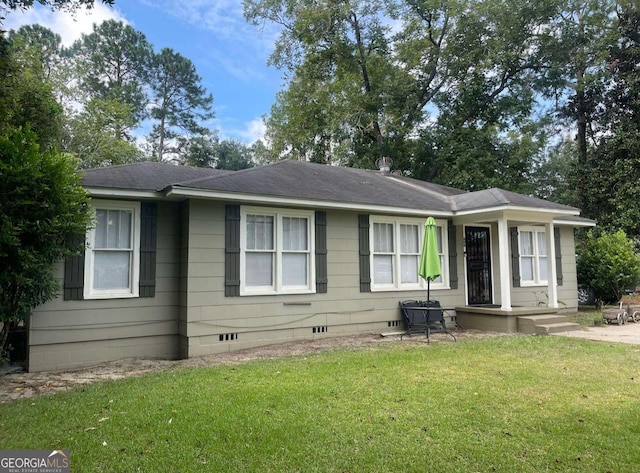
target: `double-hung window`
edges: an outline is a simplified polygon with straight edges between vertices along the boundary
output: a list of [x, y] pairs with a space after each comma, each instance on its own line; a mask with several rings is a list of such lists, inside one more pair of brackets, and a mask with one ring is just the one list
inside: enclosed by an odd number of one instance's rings
[[[418, 275], [418, 270], [424, 232], [424, 220], [381, 218], [372, 217], [370, 235], [372, 278], [372, 290], [407, 290], [424, 288], [426, 284]], [[446, 241], [446, 228], [442, 222], [438, 222], [436, 229], [438, 248], [442, 272], [441, 276], [431, 283], [432, 288], [444, 288], [447, 280], [447, 266], [446, 249], [443, 242]]]
[[279, 209], [255, 208], [243, 207], [241, 215], [241, 295], [260, 294], [299, 293], [313, 293], [315, 272], [314, 261], [312, 251], [314, 247], [313, 222], [314, 217], [313, 212], [303, 211], [291, 211]]
[[139, 266], [140, 204], [135, 202], [97, 201], [92, 204], [94, 212], [94, 226], [88, 233], [88, 239], [85, 260], [85, 274], [84, 295], [85, 299], [139, 297]]
[[539, 229], [532, 227], [520, 227], [519, 233], [520, 273], [522, 285], [546, 285], [548, 280], [547, 269], [547, 250], [546, 233], [544, 229]]

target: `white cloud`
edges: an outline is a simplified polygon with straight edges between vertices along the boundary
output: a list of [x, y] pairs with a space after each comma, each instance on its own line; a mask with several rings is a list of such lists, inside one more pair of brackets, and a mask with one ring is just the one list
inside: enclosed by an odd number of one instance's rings
[[48, 28], [61, 36], [63, 45], [68, 47], [83, 34], [87, 34], [92, 32], [94, 23], [99, 24], [106, 20], [112, 19], [124, 21], [126, 23], [125, 19], [117, 8], [111, 8], [100, 3], [96, 2], [95, 6], [91, 9], [79, 9], [76, 13], [72, 13], [61, 11], [55, 11], [42, 7], [37, 6], [25, 12], [18, 11], [14, 11], [8, 14], [4, 23], [4, 28], [8, 30], [17, 29], [24, 25], [31, 24], [39, 24]]
[[265, 125], [262, 118], [256, 118], [246, 123], [246, 128], [241, 134], [249, 143], [253, 143], [259, 140], [265, 141], [266, 126]]
[[209, 57], [220, 65], [231, 75], [246, 83], [263, 79], [256, 76], [256, 70], [251, 64], [266, 64], [268, 58], [271, 53], [280, 30], [277, 26], [269, 23], [259, 30], [244, 19], [242, 2], [235, 0], [218, 0], [214, 2], [207, 0], [192, 0], [182, 3], [178, 9], [174, 0], [142, 0], [147, 7], [159, 9], [165, 14], [175, 18], [196, 28], [213, 34], [212, 41], [201, 46]]
[[220, 139], [236, 139], [248, 145], [255, 143], [258, 140], [265, 142], [266, 127], [261, 117], [258, 117], [244, 123], [242, 127], [225, 126], [225, 123], [229, 123], [236, 120], [215, 119], [214, 121], [219, 134]]

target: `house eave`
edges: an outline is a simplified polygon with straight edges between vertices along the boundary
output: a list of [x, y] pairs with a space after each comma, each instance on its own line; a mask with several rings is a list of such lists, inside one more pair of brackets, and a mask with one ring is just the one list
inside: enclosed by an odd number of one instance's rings
[[572, 220], [574, 219], [564, 219], [561, 217], [554, 219], [554, 224], [560, 226], [582, 227], [587, 228], [591, 228], [597, 226], [597, 223], [588, 219]]
[[158, 199], [163, 197], [163, 194], [155, 191], [147, 190], [140, 190], [94, 187], [83, 187], [91, 197], [98, 198], [138, 199]]
[[579, 210], [570, 208], [566, 209], [537, 208], [525, 206], [518, 206], [506, 204], [505, 205], [483, 208], [479, 208], [460, 211], [455, 211], [453, 216], [462, 218], [468, 216], [478, 217], [484, 214], [493, 219], [497, 216], [501, 216], [507, 214], [526, 214], [530, 215], [535, 214], [542, 216], [545, 218], [561, 218], [562, 216], [573, 217], [579, 216]]
[[191, 198], [234, 202], [252, 204], [324, 209], [346, 210], [395, 215], [402, 215], [422, 217], [429, 215], [438, 218], [453, 218], [458, 223], [463, 223], [470, 219], [477, 221], [485, 220], [490, 221], [505, 217], [512, 218], [518, 215], [522, 218], [525, 214], [530, 218], [535, 215], [538, 221], [553, 221], [557, 224], [581, 227], [593, 227], [595, 223], [587, 220], [583, 221], [570, 220], [571, 217], [579, 217], [579, 210], [570, 208], [565, 210], [561, 209], [534, 208], [523, 206], [503, 205], [485, 208], [479, 208], [460, 211], [447, 211], [412, 208], [353, 202], [335, 201], [326, 201], [310, 199], [231, 192], [174, 186], [169, 187], [161, 191], [125, 189], [88, 186], [84, 188], [90, 196], [94, 198], [173, 200], [181, 200]]

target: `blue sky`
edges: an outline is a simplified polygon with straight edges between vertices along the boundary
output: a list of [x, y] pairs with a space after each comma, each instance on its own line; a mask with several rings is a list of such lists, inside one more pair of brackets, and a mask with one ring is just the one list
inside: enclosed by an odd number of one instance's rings
[[93, 23], [99, 23], [107, 19], [121, 20], [142, 32], [157, 51], [165, 47], [171, 48], [188, 58], [194, 63], [205, 87], [213, 94], [216, 117], [210, 127], [218, 129], [221, 138], [236, 138], [248, 144], [261, 137], [264, 131], [261, 117], [269, 112], [276, 93], [282, 87], [281, 72], [265, 65], [272, 50], [277, 31], [267, 25], [258, 28], [246, 22], [242, 14], [242, 2], [238, 0], [116, 0], [113, 8], [106, 7], [97, 0], [96, 6], [91, 11], [81, 10], [73, 16], [67, 13], [56, 12], [40, 7], [24, 12], [16, 11], [8, 14], [4, 23], [5, 30], [16, 29], [25, 24], [38, 23], [51, 29], [61, 35], [64, 45], [69, 45], [84, 33], [91, 33]]

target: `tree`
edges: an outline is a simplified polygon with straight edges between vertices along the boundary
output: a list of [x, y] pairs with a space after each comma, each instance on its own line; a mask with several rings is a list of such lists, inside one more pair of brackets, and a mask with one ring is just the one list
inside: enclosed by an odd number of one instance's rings
[[534, 193], [536, 197], [571, 206], [577, 206], [576, 181], [577, 168], [576, 163], [576, 143], [572, 140], [565, 139], [551, 147], [541, 155], [540, 159], [536, 162], [532, 174], [532, 181], [535, 189]]
[[114, 100], [131, 107], [131, 118], [126, 122], [131, 125], [114, 129], [114, 136], [119, 139], [131, 139], [131, 129], [137, 127], [147, 114], [146, 108], [148, 101], [144, 86], [148, 81], [149, 68], [153, 50], [143, 34], [120, 21], [108, 20], [99, 25], [95, 25], [92, 33], [85, 35], [72, 46], [68, 53], [76, 63], [76, 74], [79, 80], [79, 90], [87, 96], [81, 101], [85, 103], [92, 99], [99, 99], [107, 101]]
[[596, 136], [593, 130], [607, 66], [607, 50], [611, 45], [615, 2], [611, 0], [567, 0], [565, 5], [552, 20], [551, 24], [556, 33], [547, 45], [552, 62], [547, 74], [553, 77], [555, 97], [558, 101], [558, 118], [566, 120], [575, 131], [577, 172], [575, 186], [577, 199], [576, 204], [588, 215], [592, 215], [592, 209], [602, 197], [597, 196], [595, 201], [591, 198], [592, 194], [588, 182], [588, 171], [590, 156], [590, 145], [595, 144]]
[[66, 128], [66, 135], [62, 145], [62, 150], [74, 155], [78, 158], [80, 165], [83, 169], [129, 163], [142, 160], [142, 153], [133, 143], [116, 137], [117, 130], [132, 127], [132, 119], [131, 106], [115, 100], [92, 99], [77, 115], [69, 119]]
[[[6, 14], [12, 11], [19, 10], [24, 11], [33, 7], [36, 3], [41, 5], [50, 7], [53, 10], [61, 10], [68, 11], [73, 13], [82, 7], [89, 9], [95, 5], [96, 0], [0, 0], [0, 28], [1, 26]], [[114, 4], [115, 0], [101, 0], [103, 4], [111, 6]]]
[[[527, 183], [526, 171], [539, 147], [525, 138], [536, 121], [531, 119], [537, 93], [548, 85], [541, 71], [549, 67], [549, 56], [543, 47], [555, 33], [547, 26], [558, 10], [559, 1], [529, 2], [455, 0], [448, 2], [418, 2], [411, 0], [391, 0], [299, 3], [294, 0], [246, 0], [245, 17], [252, 22], [272, 21], [283, 27], [269, 62], [284, 70], [289, 84], [278, 95], [267, 123], [267, 133], [275, 158], [288, 157], [369, 167], [381, 155], [393, 158], [395, 167], [412, 174], [449, 182], [444, 174], [453, 165], [460, 170], [471, 160], [478, 169], [493, 170], [502, 163], [510, 166], [510, 178], [516, 188]], [[519, 163], [491, 156], [497, 148], [519, 155]], [[432, 147], [417, 141], [438, 145], [448, 143], [466, 150], [459, 161], [452, 148]], [[476, 154], [476, 137], [487, 147]], [[486, 185], [481, 175], [478, 181], [469, 183], [475, 188]]]
[[216, 132], [208, 132], [201, 135], [195, 136], [179, 136], [176, 140], [177, 143], [175, 156], [172, 156], [172, 160], [178, 164], [199, 167], [215, 167], [215, 149], [219, 141], [218, 137]]
[[0, 268], [0, 320], [4, 324], [0, 334], [1, 347], [5, 350], [8, 333], [29, 316], [32, 309], [54, 298], [58, 291], [58, 285], [52, 271], [54, 263], [68, 255], [82, 251], [84, 239], [78, 239], [78, 235], [84, 235], [90, 222], [88, 197], [80, 185], [74, 162], [64, 155], [53, 150], [42, 150], [37, 143], [37, 138], [34, 133], [27, 130], [16, 130], [0, 137]]
[[215, 163], [214, 167], [217, 169], [232, 170], [237, 170], [246, 169], [254, 166], [252, 159], [252, 148], [235, 139], [230, 139], [219, 142], [214, 149]]
[[62, 123], [62, 109], [53, 96], [52, 86], [43, 75], [43, 71], [38, 61], [21, 60], [15, 53], [11, 43], [4, 36], [0, 36], [0, 99], [0, 133], [7, 133], [16, 128], [28, 126], [36, 133], [39, 143], [45, 147], [57, 146], [60, 140]]
[[608, 79], [603, 90], [601, 102], [594, 126], [598, 139], [592, 150], [592, 158], [584, 169], [585, 179], [590, 197], [588, 210], [591, 217], [596, 218], [601, 226], [612, 231], [623, 228], [627, 235], [637, 239], [640, 235], [640, 208], [636, 204], [640, 198], [640, 189], [637, 184], [640, 180], [640, 91], [640, 8], [633, 2], [621, 2], [617, 7], [615, 27], [615, 40], [609, 50], [608, 65]]
[[201, 78], [197, 73], [194, 65], [190, 60], [169, 48], [165, 48], [153, 58], [150, 74], [150, 85], [152, 93], [150, 116], [155, 122], [148, 140], [152, 143], [153, 155], [158, 161], [162, 161], [165, 154], [177, 151], [174, 146], [172, 150], [168, 143], [177, 137], [181, 131], [190, 135], [204, 135], [208, 130], [200, 122], [213, 118], [214, 114], [211, 110], [213, 98], [201, 84]]
[[[0, 0], [1, 3], [11, 10], [25, 10], [33, 7], [35, 3], [53, 8], [54, 9], [62, 9], [73, 10], [81, 7], [92, 8], [95, 4], [95, 0]], [[115, 2], [115, 0], [100, 0], [105, 4], [112, 6]]]
[[632, 242], [622, 230], [615, 232], [602, 231], [599, 235], [591, 230], [577, 247], [577, 273], [579, 282], [589, 285], [593, 290], [598, 305], [607, 300], [619, 301], [626, 289], [635, 287], [639, 279], [640, 273], [640, 260], [634, 249]]
[[200, 136], [192, 137], [182, 137], [178, 139], [179, 147], [179, 163], [191, 166], [200, 167], [207, 167], [228, 170], [239, 170], [249, 168], [254, 166], [255, 162], [254, 158], [259, 154], [264, 151], [261, 143], [250, 146], [244, 144], [238, 140], [234, 139], [228, 139], [220, 141], [216, 135], [212, 133], [208, 133]]
[[60, 36], [49, 29], [38, 24], [31, 25], [22, 25], [17, 31], [11, 30], [8, 35], [9, 42], [11, 43], [12, 50], [17, 62], [24, 64], [45, 79], [50, 79], [55, 69], [60, 66], [61, 44], [62, 40]]

